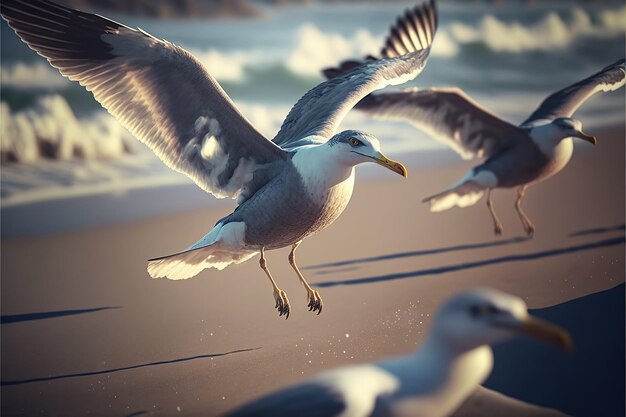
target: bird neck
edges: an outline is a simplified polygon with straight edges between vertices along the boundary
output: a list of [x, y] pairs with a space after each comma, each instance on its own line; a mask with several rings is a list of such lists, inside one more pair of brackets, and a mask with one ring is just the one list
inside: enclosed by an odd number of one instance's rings
[[[487, 344], [468, 349], [454, 347], [447, 341], [432, 334], [424, 344], [409, 360], [410, 365], [404, 365], [408, 367], [413, 366], [416, 371], [407, 376], [408, 382], [404, 396], [413, 398], [419, 405], [420, 409], [425, 410], [424, 416], [431, 416], [448, 415], [460, 406], [478, 386], [484, 382], [491, 372], [493, 365], [493, 352]], [[416, 383], [411, 383], [410, 379], [421, 381]]]
[[353, 180], [354, 170], [354, 166], [345, 163], [337, 154], [333, 149], [325, 144], [305, 147], [297, 151], [292, 160], [294, 165], [305, 182], [306, 183], [312, 182], [321, 187], [329, 188], [342, 183], [348, 180]]
[[448, 366], [456, 362], [462, 362], [477, 356], [482, 356], [486, 352], [491, 352], [491, 348], [485, 344], [476, 346], [460, 345], [453, 343], [449, 340], [438, 335], [434, 330], [419, 350], [413, 355], [419, 358], [422, 356], [430, 358], [437, 358], [438, 363], [444, 366]]
[[551, 157], [555, 154], [555, 149], [559, 148], [568, 147], [572, 142], [571, 138], [564, 136], [561, 131], [550, 123], [541, 125], [532, 128], [529, 134], [534, 143], [536, 144], [544, 155]]

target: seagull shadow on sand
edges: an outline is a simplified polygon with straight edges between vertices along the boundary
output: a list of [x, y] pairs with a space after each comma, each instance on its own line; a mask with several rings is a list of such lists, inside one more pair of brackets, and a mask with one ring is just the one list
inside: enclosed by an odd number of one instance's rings
[[149, 415], [154, 413], [154, 411], [142, 410], [134, 412], [125, 416], [126, 417], [133, 417], [144, 416]]
[[534, 260], [584, 251], [624, 244], [626, 240], [624, 236], [614, 238], [588, 243], [551, 249], [543, 251], [511, 255], [477, 261], [426, 269], [375, 276], [338, 281], [324, 281], [313, 284], [313, 286], [320, 287], [329, 287], [347, 285], [357, 285], [396, 280], [443, 274], [445, 273], [471, 269], [492, 265], [513, 262]]
[[622, 232], [622, 233], [626, 231], [626, 224], [621, 224], [619, 225], [611, 226], [588, 229], [582, 230], [577, 231], [570, 234], [569, 237], [578, 237], [592, 235], [602, 234], [614, 232]]
[[[476, 249], [481, 249], [514, 244], [524, 242], [530, 240], [529, 237], [516, 237], [504, 240], [497, 240], [486, 242], [458, 245], [446, 247], [396, 253], [364, 258], [359, 258], [329, 263], [314, 265], [305, 267], [302, 269], [310, 270], [330, 268], [337, 268], [351, 265], [376, 262], [390, 260], [413, 257], [432, 255], [460, 251]], [[343, 272], [347, 270], [352, 270], [357, 268], [343, 269], [331, 272]], [[315, 274], [325, 274], [330, 273], [329, 271], [320, 271]]]
[[261, 349], [260, 347], [255, 348], [239, 349], [223, 353], [211, 354], [206, 354], [187, 357], [152, 362], [133, 365], [122, 367], [77, 373], [51, 376], [30, 378], [31, 379], [1, 381], [0, 386], [9, 386], [25, 384], [37, 382], [46, 382], [63, 379], [83, 377], [101, 375], [142, 368], [165, 365], [203, 359], [215, 358], [234, 354], [253, 351]]
[[121, 308], [121, 306], [104, 306], [106, 307], [101, 307], [85, 309], [62, 310], [56, 311], [41, 312], [7, 315], [2, 315], [0, 318], [0, 325], [29, 321], [48, 319], [67, 316], [78, 315], [97, 312], [101, 311]]

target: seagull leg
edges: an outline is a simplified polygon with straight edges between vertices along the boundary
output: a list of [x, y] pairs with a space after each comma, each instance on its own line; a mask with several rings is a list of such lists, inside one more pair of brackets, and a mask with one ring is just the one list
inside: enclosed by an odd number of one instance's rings
[[269, 270], [267, 267], [267, 265], [264, 254], [264, 248], [261, 248], [260, 251], [261, 256], [260, 261], [260, 265], [263, 270], [266, 274], [270, 280], [273, 287], [274, 292], [273, 293], [276, 303], [275, 307], [279, 311], [279, 316], [286, 315], [286, 319], [288, 319], [290, 312], [290, 307], [288, 299], [285, 292], [278, 287]]
[[317, 311], [318, 316], [321, 312], [323, 307], [323, 303], [320, 295], [318, 291], [312, 289], [303, 276], [300, 271], [296, 263], [295, 256], [296, 249], [297, 249], [301, 242], [297, 242], [296, 244], [292, 245], [292, 249], [289, 255], [289, 262], [292, 267], [296, 273], [300, 281], [304, 286], [307, 292], [307, 298], [309, 310], [314, 312]]
[[487, 207], [488, 207], [493, 220], [494, 226], [494, 232], [496, 236], [500, 236], [502, 233], [503, 229], [502, 225], [495, 212], [491, 196], [492, 189], [490, 188], [488, 189], [487, 200]]
[[534, 224], [532, 222], [528, 217], [523, 211], [521, 207], [521, 202], [525, 194], [527, 186], [523, 186], [518, 188], [518, 198], [516, 199], [515, 206], [517, 212], [519, 216], [523, 226], [528, 236], [532, 238], [534, 234], [535, 228]]

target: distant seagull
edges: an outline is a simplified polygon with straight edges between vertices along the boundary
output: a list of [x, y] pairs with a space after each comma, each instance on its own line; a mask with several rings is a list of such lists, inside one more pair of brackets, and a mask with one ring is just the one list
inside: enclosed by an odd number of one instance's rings
[[[528, 186], [546, 179], [561, 171], [569, 161], [573, 152], [573, 136], [595, 144], [596, 138], [582, 132], [582, 122], [570, 118], [579, 106], [596, 93], [616, 90], [625, 84], [624, 60], [622, 59], [599, 72], [548, 97], [532, 115], [518, 127], [485, 110], [458, 88], [420, 90], [416, 89], [370, 95], [357, 104], [356, 108], [381, 119], [406, 121], [448, 145], [465, 159], [486, 158], [485, 162], [473, 168], [459, 181], [446, 190], [423, 200], [430, 203], [430, 211], [437, 212], [449, 209], [455, 206], [466, 207], [474, 205], [487, 190], [487, 205], [493, 218], [495, 235], [501, 235], [502, 226], [495, 212], [491, 197], [492, 189], [518, 187], [518, 195], [514, 206], [529, 237], [534, 234], [535, 226], [521, 208], [521, 202]], [[326, 69], [324, 74], [331, 78], [343, 73], [343, 69], [355, 66], [353, 61], [337, 69]]]
[[284, 416], [313, 417], [355, 417], [378, 416], [442, 417], [450, 415], [485, 381], [491, 372], [494, 358], [490, 345], [512, 338], [516, 334], [525, 334], [560, 346], [567, 350], [571, 349], [572, 341], [568, 333], [554, 325], [539, 320], [529, 315], [525, 304], [520, 298], [492, 290], [482, 289], [465, 292], [453, 297], [442, 306], [434, 319], [433, 326], [426, 340], [418, 351], [410, 355], [375, 363], [350, 366], [325, 372], [307, 381], [256, 400], [230, 413], [227, 417], [280, 417]]
[[[383, 156], [377, 138], [354, 129], [334, 134], [347, 112], [361, 99], [376, 89], [405, 82], [417, 76], [424, 68], [437, 25], [437, 11], [434, 1], [415, 8], [400, 20], [383, 51], [384, 59], [367, 63], [340, 77], [320, 84], [305, 94], [291, 110], [276, 137], [271, 142], [258, 132], [239, 111], [217, 82], [189, 52], [167, 41], [158, 39], [140, 29], [133, 29], [100, 16], [73, 10], [45, 0], [2, 0], [1, 15], [29, 47], [44, 57], [65, 76], [85, 86], [103, 106], [171, 168], [188, 176], [202, 189], [219, 197], [237, 197], [239, 205], [231, 214], [220, 220], [206, 236], [182, 252], [148, 261], [148, 272], [154, 278], [187, 279], [208, 268], [222, 269], [231, 264], [244, 262], [260, 252], [260, 265], [271, 282], [278, 312], [288, 318], [291, 308], [285, 292], [278, 287], [266, 265], [264, 251], [291, 246], [289, 261], [306, 290], [309, 310], [322, 312], [322, 298], [307, 283], [296, 265], [295, 252], [303, 239], [331, 224], [347, 206], [353, 190], [355, 165], [366, 162], [375, 162], [405, 177], [407, 173], [403, 165]], [[422, 42], [413, 43], [416, 32]], [[410, 39], [398, 38], [409, 33]]]

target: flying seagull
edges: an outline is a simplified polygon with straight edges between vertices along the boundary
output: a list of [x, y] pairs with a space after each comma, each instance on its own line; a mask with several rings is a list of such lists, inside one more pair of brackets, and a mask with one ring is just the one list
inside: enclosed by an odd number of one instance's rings
[[530, 316], [524, 302], [518, 297], [488, 289], [475, 289], [455, 295], [441, 307], [436, 315], [429, 335], [418, 351], [408, 356], [390, 359], [375, 363], [350, 366], [327, 371], [307, 381], [253, 401], [230, 413], [227, 417], [279, 417], [283, 416], [320, 417], [410, 416], [415, 417], [445, 417], [455, 411], [487, 378], [492, 370], [494, 357], [490, 345], [512, 338], [515, 334], [524, 334], [559, 345], [566, 350], [572, 349], [571, 337], [561, 328]]
[[[495, 234], [500, 235], [503, 228], [495, 212], [491, 196], [492, 190], [496, 188], [517, 188], [518, 192], [515, 207], [526, 233], [532, 237], [536, 228], [522, 209], [521, 202], [529, 185], [542, 181], [560, 172], [570, 160], [573, 152], [573, 137], [595, 144], [597, 138], [583, 133], [581, 122], [570, 117], [588, 98], [601, 91], [614, 91], [625, 84], [624, 59], [587, 78], [552, 94], [519, 127], [509, 123], [492, 113], [484, 109], [458, 88], [427, 89], [423, 90], [415, 89], [369, 95], [356, 105], [358, 109], [377, 118], [405, 121], [448, 145], [465, 159], [484, 159], [483, 163], [474, 167], [459, 181], [444, 191], [425, 199], [434, 213], [457, 207], [467, 207], [475, 204], [487, 191], [487, 205], [493, 220]], [[330, 68], [323, 71], [328, 78], [337, 77], [346, 70], [355, 66], [356, 61], [349, 61], [338, 68]]]
[[[322, 300], [318, 292], [311, 288], [296, 266], [295, 252], [303, 239], [331, 224], [348, 205], [354, 185], [354, 166], [366, 162], [375, 162], [405, 177], [407, 173], [404, 165], [384, 157], [377, 139], [367, 133], [351, 130], [335, 133], [345, 115], [358, 101], [376, 89], [405, 82], [417, 76], [424, 69], [437, 25], [437, 10], [434, 0], [416, 7], [404, 16], [393, 29], [382, 54], [386, 59], [369, 62], [335, 79], [323, 82], [305, 94], [290, 111], [272, 142], [261, 135], [239, 111], [217, 82], [189, 52], [169, 42], [103, 17], [70, 9], [45, 0], [5, 0], [0, 4], [2, 17], [24, 42], [68, 78], [79, 82], [123, 125], [171, 168], [188, 176], [202, 189], [216, 196], [237, 198], [238, 206], [232, 213], [218, 221], [211, 231], [184, 251], [148, 261], [148, 272], [154, 278], [187, 279], [207, 268], [222, 269], [231, 264], [242, 263], [260, 252], [260, 265], [271, 282], [276, 306], [281, 316], [289, 317], [290, 305], [285, 292], [278, 287], [267, 266], [264, 251], [290, 246], [289, 262], [306, 290], [309, 310], [322, 312]], [[419, 44], [410, 40], [419, 34]]]

